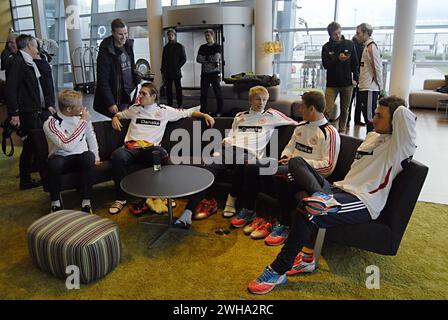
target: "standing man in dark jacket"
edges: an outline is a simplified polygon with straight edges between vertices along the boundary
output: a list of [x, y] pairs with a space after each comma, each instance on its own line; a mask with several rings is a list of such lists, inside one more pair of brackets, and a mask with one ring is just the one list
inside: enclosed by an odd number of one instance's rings
[[6, 79], [8, 75], [8, 69], [11, 63], [12, 59], [17, 52], [18, 51], [16, 43], [16, 39], [19, 35], [13, 32], [8, 34], [6, 46], [5, 47], [1, 54], [1, 70], [5, 70]]
[[221, 116], [223, 104], [223, 99], [220, 85], [221, 77], [221, 60], [222, 50], [221, 45], [215, 43], [214, 38], [215, 34], [213, 30], [207, 29], [205, 32], [206, 44], [201, 45], [199, 49], [196, 61], [201, 64], [201, 99], [200, 97], [201, 105], [201, 112], [207, 113], [207, 98], [209, 85], [212, 85], [217, 101], [217, 109], [216, 116]]
[[348, 116], [348, 111], [351, 100], [353, 85], [356, 85], [359, 78], [358, 65], [358, 61], [353, 42], [344, 38], [341, 33], [341, 27], [337, 22], [333, 22], [328, 25], [327, 29], [330, 39], [322, 48], [322, 62], [324, 67], [327, 71], [327, 82], [325, 94], [326, 105], [325, 114], [327, 115], [331, 114], [333, 109], [335, 100], [338, 94], [340, 95], [340, 103], [339, 132], [344, 134]]
[[39, 69], [33, 60], [39, 57], [38, 45], [36, 39], [29, 35], [20, 35], [16, 40], [17, 47], [19, 51], [12, 60], [8, 70], [8, 76], [6, 85], [8, 116], [11, 117], [11, 124], [19, 129], [23, 144], [19, 167], [20, 171], [20, 189], [24, 190], [38, 186], [39, 184], [31, 180], [31, 175], [34, 150], [29, 134], [32, 129], [40, 129], [43, 125], [43, 120], [42, 118], [45, 107], [43, 91], [39, 80], [41, 76]]
[[134, 40], [128, 38], [128, 29], [124, 20], [118, 18], [111, 23], [112, 35], [106, 38], [101, 42], [97, 59], [97, 84], [94, 101], [94, 110], [104, 115], [112, 118], [114, 114], [127, 108], [131, 102], [130, 94], [137, 86], [140, 80], [135, 71], [136, 68], [133, 47]]
[[167, 104], [170, 106], [173, 106], [173, 101], [172, 86], [173, 81], [176, 89], [176, 96], [177, 106], [181, 107], [183, 102], [182, 95], [181, 79], [182, 77], [181, 70], [182, 66], [186, 63], [186, 55], [184, 46], [176, 41], [176, 31], [173, 29], [168, 29], [167, 34], [168, 40], [169, 42], [164, 46], [163, 51], [161, 72], [162, 74], [164, 83], [166, 87]]

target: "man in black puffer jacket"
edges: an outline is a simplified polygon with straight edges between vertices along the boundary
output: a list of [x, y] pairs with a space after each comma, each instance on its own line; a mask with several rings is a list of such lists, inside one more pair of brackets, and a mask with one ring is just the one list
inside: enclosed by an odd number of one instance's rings
[[161, 71], [166, 89], [167, 103], [169, 106], [173, 106], [173, 101], [172, 86], [173, 81], [176, 89], [176, 96], [177, 106], [181, 108], [183, 101], [182, 96], [181, 77], [182, 79], [181, 67], [185, 64], [187, 60], [184, 46], [176, 41], [176, 31], [173, 29], [168, 29], [167, 34], [169, 42], [164, 46], [163, 50]]
[[128, 107], [132, 103], [130, 94], [137, 86], [140, 80], [136, 72], [136, 68], [133, 47], [133, 40], [128, 38], [128, 30], [125, 21], [121, 19], [116, 19], [111, 23], [112, 35], [106, 38], [101, 42], [97, 59], [97, 84], [94, 101], [94, 110], [102, 114], [111, 118], [118, 112]]
[[325, 94], [326, 105], [325, 116], [331, 114], [333, 109], [335, 100], [338, 94], [340, 95], [340, 105], [339, 132], [345, 133], [348, 115], [348, 109], [351, 101], [351, 97], [353, 89], [353, 85], [356, 85], [359, 79], [358, 62], [357, 56], [353, 42], [344, 38], [341, 33], [341, 27], [337, 22], [333, 22], [328, 25], [327, 29], [330, 39], [322, 48], [322, 62], [324, 67], [327, 71], [327, 82]]

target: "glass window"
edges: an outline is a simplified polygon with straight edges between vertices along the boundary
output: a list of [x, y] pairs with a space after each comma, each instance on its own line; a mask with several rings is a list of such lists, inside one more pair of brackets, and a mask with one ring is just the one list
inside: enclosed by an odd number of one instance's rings
[[427, 0], [418, 2], [417, 19], [417, 25], [448, 25], [448, 11], [446, 1], [442, 0]]
[[[338, 16], [337, 20], [343, 28], [346, 27], [355, 27], [361, 23], [365, 22], [368, 23], [374, 27], [383, 26], [393, 26], [395, 18], [395, 1], [385, 0], [366, 1], [352, 0], [346, 0], [342, 1], [339, 1]], [[327, 22], [327, 26], [332, 21], [333, 20]]]
[[316, 4], [316, 0], [301, 0], [299, 1], [276, 1], [277, 24], [277, 28], [283, 28], [287, 27], [294, 28], [313, 28], [326, 27], [328, 23], [334, 20], [335, 2], [334, 0], [321, 0], [317, 10]]
[[18, 6], [27, 5], [31, 5], [31, 0], [12, 0], [12, 6]]

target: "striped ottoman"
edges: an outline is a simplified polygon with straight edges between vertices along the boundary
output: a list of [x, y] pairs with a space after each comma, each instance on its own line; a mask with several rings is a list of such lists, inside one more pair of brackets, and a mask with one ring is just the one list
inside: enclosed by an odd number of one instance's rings
[[33, 223], [27, 230], [28, 247], [33, 262], [42, 270], [63, 279], [67, 278], [66, 270], [67, 266], [79, 266], [80, 283], [88, 283], [100, 279], [113, 270], [120, 263], [121, 247], [117, 224], [108, 219], [78, 211], [68, 210], [63, 210], [45, 216]]

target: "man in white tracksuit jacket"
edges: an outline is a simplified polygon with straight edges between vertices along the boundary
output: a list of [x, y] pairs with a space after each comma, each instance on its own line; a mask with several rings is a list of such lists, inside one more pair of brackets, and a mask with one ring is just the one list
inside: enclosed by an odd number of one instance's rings
[[[313, 252], [303, 252], [302, 247], [312, 248], [313, 236], [317, 228], [329, 228], [340, 225], [365, 223], [378, 218], [386, 203], [394, 179], [408, 164], [416, 149], [416, 132], [415, 128], [416, 116], [406, 107], [403, 99], [393, 96], [380, 99], [373, 121], [375, 131], [368, 134], [365, 140], [358, 149], [353, 163], [349, 171], [343, 180], [334, 183], [331, 191], [334, 199], [342, 205], [339, 212], [332, 214], [323, 214], [311, 215], [309, 211], [302, 207], [297, 208], [303, 213], [297, 215], [285, 244], [273, 263], [265, 268], [264, 272], [256, 279], [249, 283], [248, 288], [251, 293], [258, 294], [264, 294], [270, 292], [275, 286], [286, 282], [286, 276], [315, 270], [315, 264]], [[318, 188], [314, 190], [307, 190], [307, 193], [326, 191]], [[304, 186], [309, 185], [309, 181], [304, 181]], [[299, 181], [298, 175], [294, 180]]]
[[372, 120], [375, 113], [375, 110], [380, 91], [384, 89], [382, 63], [381, 53], [379, 50], [377, 45], [371, 37], [373, 30], [371, 26], [365, 22], [357, 26], [356, 35], [357, 40], [364, 45], [364, 49], [362, 53], [361, 60], [359, 64], [360, 68], [359, 82], [358, 84], [361, 107], [365, 121], [366, 121], [367, 133], [373, 130]]

